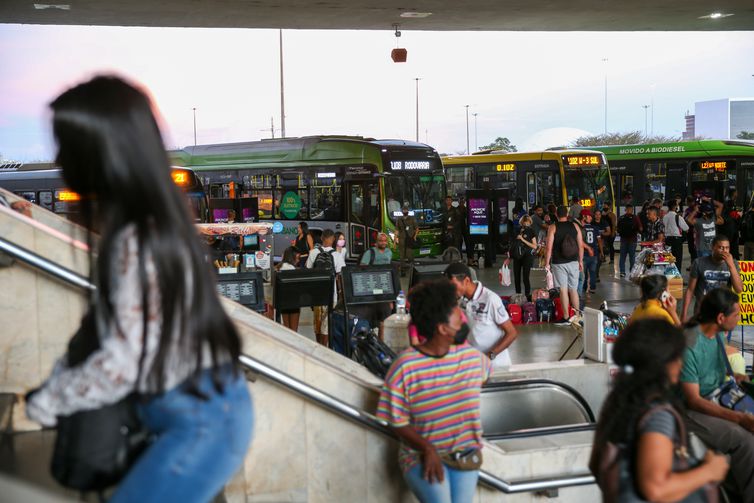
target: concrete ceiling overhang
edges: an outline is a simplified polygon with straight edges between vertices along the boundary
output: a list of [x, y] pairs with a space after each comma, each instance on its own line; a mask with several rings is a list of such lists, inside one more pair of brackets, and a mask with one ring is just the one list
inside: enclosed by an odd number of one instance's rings
[[[248, 28], [390, 30], [393, 23], [400, 23], [402, 30], [513, 31], [713, 31], [754, 30], [754, 0], [716, 0], [712, 2], [696, 0], [378, 0], [72, 0], [0, 0], [0, 23], [73, 25]], [[699, 19], [713, 12], [734, 15], [718, 19]], [[433, 13], [425, 18], [400, 17], [409, 12]]]

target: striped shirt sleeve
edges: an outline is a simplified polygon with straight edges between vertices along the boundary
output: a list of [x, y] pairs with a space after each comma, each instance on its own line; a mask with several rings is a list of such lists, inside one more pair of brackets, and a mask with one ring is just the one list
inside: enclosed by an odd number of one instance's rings
[[377, 417], [388, 422], [390, 426], [398, 428], [409, 425], [410, 415], [410, 409], [406, 391], [402, 360], [398, 359], [390, 369], [385, 379], [380, 396], [377, 411]]

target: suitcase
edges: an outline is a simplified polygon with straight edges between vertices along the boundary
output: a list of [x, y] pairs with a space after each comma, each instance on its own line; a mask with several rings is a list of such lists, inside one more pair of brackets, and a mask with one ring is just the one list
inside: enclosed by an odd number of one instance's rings
[[574, 308], [569, 305], [569, 313], [568, 317], [563, 316], [563, 311], [562, 304], [559, 299], [554, 302], [554, 317], [552, 321], [557, 322], [562, 321], [569, 318], [575, 314]]
[[523, 323], [527, 324], [532, 323], [537, 323], [537, 312], [535, 303], [531, 302], [526, 302], [522, 307], [522, 319]]
[[510, 317], [513, 324], [522, 324], [522, 307], [517, 304], [511, 303], [508, 307], [508, 312]]
[[536, 302], [537, 317], [540, 322], [549, 322], [555, 320], [554, 315], [555, 307], [553, 301], [549, 299], [538, 299]]

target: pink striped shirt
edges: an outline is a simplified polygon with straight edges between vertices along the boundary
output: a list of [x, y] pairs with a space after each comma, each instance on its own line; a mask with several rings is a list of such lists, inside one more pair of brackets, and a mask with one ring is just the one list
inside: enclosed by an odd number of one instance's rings
[[[440, 454], [481, 447], [482, 431], [479, 406], [481, 387], [491, 373], [491, 361], [468, 343], [452, 346], [444, 357], [433, 357], [424, 354], [412, 347], [402, 352], [390, 368], [381, 392], [377, 415], [394, 427], [412, 426], [419, 434], [433, 444]], [[399, 456], [400, 465], [405, 472], [420, 460], [419, 454], [408, 446], [402, 444]]]

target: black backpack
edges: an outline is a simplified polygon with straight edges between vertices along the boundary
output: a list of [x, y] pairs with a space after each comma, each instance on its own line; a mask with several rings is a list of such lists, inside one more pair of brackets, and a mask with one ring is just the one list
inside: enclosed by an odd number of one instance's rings
[[[564, 237], [560, 243], [559, 247], [560, 255], [565, 259], [571, 260], [576, 259], [579, 255], [579, 249], [578, 240], [572, 234], [568, 233]], [[569, 222], [568, 224], [576, 227], [576, 224]], [[576, 232], [581, 232], [580, 228], [575, 228]]]
[[333, 271], [335, 270], [333, 254], [334, 250], [325, 251], [321, 246], [316, 246], [319, 252], [315, 258], [313, 265], [313, 269], [327, 269]]
[[621, 238], [634, 238], [636, 234], [635, 224], [633, 215], [624, 214], [620, 218], [618, 222], [617, 229], [618, 233]]

